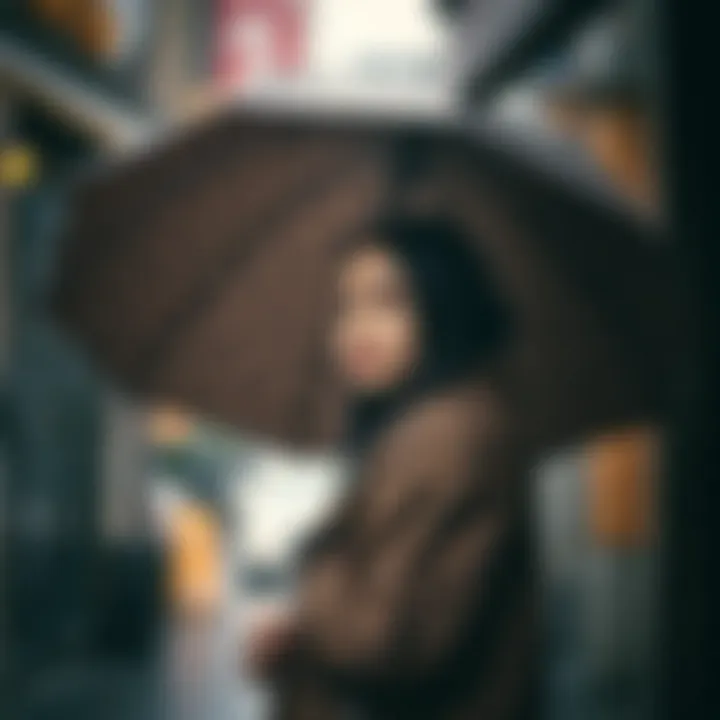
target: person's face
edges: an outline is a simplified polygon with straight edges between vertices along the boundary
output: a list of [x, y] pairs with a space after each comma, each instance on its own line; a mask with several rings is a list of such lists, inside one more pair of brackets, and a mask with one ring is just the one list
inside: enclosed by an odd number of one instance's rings
[[401, 262], [381, 247], [366, 244], [350, 254], [344, 261], [339, 271], [337, 293], [337, 310], [331, 334], [331, 350], [335, 366], [341, 378], [352, 392], [363, 394], [379, 393], [396, 387], [409, 377], [418, 361], [420, 350], [420, 333], [419, 320], [413, 301], [409, 279]]

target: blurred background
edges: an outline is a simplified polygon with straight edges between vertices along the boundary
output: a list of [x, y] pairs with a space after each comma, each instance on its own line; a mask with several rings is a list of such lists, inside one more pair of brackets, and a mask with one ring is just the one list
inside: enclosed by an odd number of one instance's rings
[[[72, 181], [102, 160], [117, 158], [228, 104], [261, 97], [367, 109], [394, 107], [408, 113], [463, 113], [571, 184], [649, 218], [660, 219], [673, 204], [663, 203], [662, 147], [657, 122], [660, 95], [651, 3], [429, 0], [5, 0], [0, 6], [0, 362], [2, 584], [0, 646], [3, 690], [9, 718], [138, 718], [162, 716], [197, 718], [262, 717], [263, 693], [243, 678], [240, 661], [243, 629], [252, 615], [285, 600], [292, 582], [292, 552], [302, 531], [333, 504], [340, 474], [332, 458], [293, 457], [168, 407], [139, 407], [114, 392], [52, 325], [44, 310], [67, 196]], [[538, 466], [534, 483], [546, 602], [545, 706], [549, 718], [642, 718], [656, 716], [660, 641], [658, 556], [659, 460], [665, 447], [663, 428], [631, 426], [557, 453]]]

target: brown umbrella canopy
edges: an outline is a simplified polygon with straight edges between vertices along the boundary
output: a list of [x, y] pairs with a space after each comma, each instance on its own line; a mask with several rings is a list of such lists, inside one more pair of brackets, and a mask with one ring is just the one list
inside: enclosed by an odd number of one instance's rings
[[378, 118], [365, 121], [236, 111], [100, 176], [78, 190], [68, 226], [55, 307], [63, 322], [115, 379], [144, 398], [171, 399], [249, 432], [296, 443], [317, 444], [332, 436], [335, 392], [325, 365], [323, 337], [330, 308], [337, 244], [353, 230], [387, 209], [448, 214], [469, 231], [491, 263], [519, 318], [519, 335], [504, 369], [509, 390], [539, 440], [558, 443], [593, 427], [656, 415], [665, 402], [678, 341], [679, 302], [668, 255], [655, 233], [619, 210], [573, 193], [460, 129]]

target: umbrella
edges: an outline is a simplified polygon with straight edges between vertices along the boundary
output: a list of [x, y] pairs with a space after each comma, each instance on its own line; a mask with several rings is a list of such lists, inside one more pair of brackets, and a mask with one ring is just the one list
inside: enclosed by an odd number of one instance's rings
[[340, 239], [382, 211], [444, 213], [468, 229], [495, 269], [499, 285], [515, 307], [520, 331], [504, 367], [507, 391], [540, 443], [565, 442], [597, 427], [656, 416], [665, 406], [679, 343], [680, 302], [670, 254], [658, 230], [604, 200], [580, 196], [459, 124], [376, 115], [361, 119], [328, 113], [299, 113], [249, 108], [232, 111], [108, 171], [78, 187], [69, 215], [53, 306], [59, 318], [113, 378], [138, 397], [178, 402], [249, 433], [307, 446], [321, 445], [336, 436], [341, 399], [325, 367], [322, 338], [330, 306], [336, 247]]

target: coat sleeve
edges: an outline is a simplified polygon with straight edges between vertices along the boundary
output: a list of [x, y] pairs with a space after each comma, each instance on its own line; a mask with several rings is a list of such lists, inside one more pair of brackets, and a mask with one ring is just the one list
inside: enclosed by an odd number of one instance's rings
[[321, 556], [308, 570], [301, 588], [300, 628], [315, 662], [354, 681], [414, 682], [441, 666], [456, 648], [468, 627], [480, 621], [494, 591], [494, 586], [522, 522], [521, 502], [515, 478], [510, 477], [505, 441], [493, 422], [472, 423], [466, 409], [440, 403], [404, 424], [369, 465], [368, 490], [354, 517], [353, 541]]

